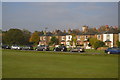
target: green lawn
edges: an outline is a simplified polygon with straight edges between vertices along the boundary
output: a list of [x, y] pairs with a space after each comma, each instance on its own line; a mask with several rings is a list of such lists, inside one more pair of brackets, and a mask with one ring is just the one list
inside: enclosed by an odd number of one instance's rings
[[3, 67], [2, 65], [3, 74], [2, 72], [3, 78], [117, 78], [118, 76], [118, 55], [114, 55], [98, 54], [93, 55], [89, 54], [74, 54], [55, 52], [51, 52], [33, 51], [28, 51], [10, 50], [3, 50], [2, 53], [2, 61]]

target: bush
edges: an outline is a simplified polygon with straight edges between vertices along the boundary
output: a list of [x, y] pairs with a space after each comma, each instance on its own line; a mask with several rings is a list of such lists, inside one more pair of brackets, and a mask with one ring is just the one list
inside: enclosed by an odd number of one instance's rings
[[119, 48], [120, 46], [120, 42], [118, 40], [116, 43]]
[[95, 50], [96, 49], [100, 47], [102, 47], [106, 44], [105, 43], [101, 41], [97, 41], [94, 45]]

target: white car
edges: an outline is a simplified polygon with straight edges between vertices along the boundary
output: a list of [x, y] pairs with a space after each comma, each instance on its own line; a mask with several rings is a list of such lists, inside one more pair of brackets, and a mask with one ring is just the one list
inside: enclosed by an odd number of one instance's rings
[[16, 46], [11, 46], [11, 49], [20, 50], [22, 48], [19, 46], [14, 45]]

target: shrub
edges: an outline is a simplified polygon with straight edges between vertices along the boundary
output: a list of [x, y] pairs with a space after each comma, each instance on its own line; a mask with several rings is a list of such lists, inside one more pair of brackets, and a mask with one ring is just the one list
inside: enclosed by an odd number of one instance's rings
[[94, 45], [95, 50], [96, 49], [100, 47], [102, 47], [106, 44], [104, 42], [100, 41], [96, 41]]
[[116, 43], [119, 48], [120, 46], [120, 42], [118, 40]]

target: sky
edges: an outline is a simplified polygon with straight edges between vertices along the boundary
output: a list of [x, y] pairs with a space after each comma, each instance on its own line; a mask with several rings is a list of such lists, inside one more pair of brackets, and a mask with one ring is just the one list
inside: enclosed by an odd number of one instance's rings
[[120, 0], [0, 0], [3, 2], [118, 2]]
[[34, 31], [40, 31], [45, 30], [46, 26], [47, 28], [47, 30], [50, 31], [57, 29], [64, 30], [68, 30], [69, 28], [74, 29], [82, 29], [80, 28], [84, 25], [86, 25], [90, 27], [95, 27], [97, 28], [101, 26], [102, 25], [118, 26], [118, 3], [116, 2], [2, 2], [2, 30], [8, 30], [11, 28], [27, 29], [28, 30], [33, 32]]

